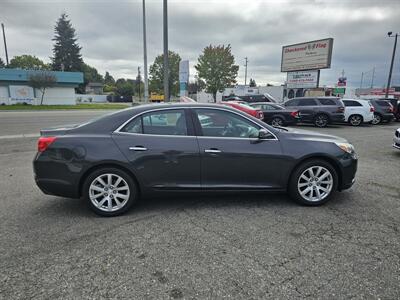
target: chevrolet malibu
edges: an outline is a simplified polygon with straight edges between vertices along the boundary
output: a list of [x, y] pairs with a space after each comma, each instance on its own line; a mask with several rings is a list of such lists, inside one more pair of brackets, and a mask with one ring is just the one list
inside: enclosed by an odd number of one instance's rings
[[177, 192], [197, 193], [202, 192], [288, 192], [293, 199], [303, 205], [315, 206], [327, 202], [336, 192], [350, 188], [354, 182], [357, 168], [357, 156], [352, 145], [342, 138], [307, 131], [275, 128], [247, 114], [225, 106], [208, 104], [182, 103], [170, 104], [145, 105], [116, 112], [80, 125], [42, 130], [38, 143], [38, 151], [33, 161], [35, 178], [38, 187], [46, 194], [72, 198], [83, 198], [96, 213], [103, 216], [114, 216], [126, 212], [140, 198], [172, 195]]

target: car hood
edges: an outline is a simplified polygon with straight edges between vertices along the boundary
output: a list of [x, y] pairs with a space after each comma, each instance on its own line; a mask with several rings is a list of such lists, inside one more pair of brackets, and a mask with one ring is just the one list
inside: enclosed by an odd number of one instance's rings
[[283, 131], [283, 134], [289, 135], [291, 138], [295, 139], [299, 139], [313, 141], [319, 141], [334, 142], [349, 143], [346, 139], [332, 135], [324, 134], [311, 131], [294, 128], [285, 128], [285, 131]]

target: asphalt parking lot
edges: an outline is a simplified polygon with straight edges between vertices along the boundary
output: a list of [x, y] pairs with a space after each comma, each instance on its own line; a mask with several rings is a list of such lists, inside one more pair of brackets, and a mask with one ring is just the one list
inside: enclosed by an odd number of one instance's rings
[[352, 128], [345, 125], [319, 129], [307, 125], [303, 128], [345, 137], [354, 144], [359, 155], [359, 168], [355, 185], [349, 190], [337, 194], [335, 199], [320, 207], [304, 207], [296, 205], [286, 196], [282, 194], [250, 196], [244, 195], [155, 199], [141, 202], [127, 214], [114, 218], [101, 218], [92, 213], [82, 201], [43, 195], [35, 185], [33, 178], [32, 161], [36, 148], [36, 139], [33, 135], [42, 127], [83, 121], [106, 112], [57, 112], [0, 112], [0, 229], [0, 299], [44, 298], [48, 299], [65, 298], [84, 299], [88, 298], [175, 299], [233, 298], [244, 299], [274, 298], [285, 299], [302, 298], [345, 299], [399, 299], [400, 293], [400, 152], [391, 147], [394, 130], [400, 123]]

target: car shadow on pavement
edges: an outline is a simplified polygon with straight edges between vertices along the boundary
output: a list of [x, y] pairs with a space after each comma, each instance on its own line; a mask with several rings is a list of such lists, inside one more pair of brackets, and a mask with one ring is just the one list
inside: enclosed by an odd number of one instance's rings
[[[274, 211], [284, 209], [302, 209], [307, 208], [291, 200], [289, 196], [283, 193], [269, 193], [265, 194], [254, 194], [250, 196], [245, 194], [239, 194], [231, 195], [227, 194], [207, 195], [174, 195], [141, 199], [127, 212], [122, 216], [135, 216], [146, 215], [150, 213], [163, 213], [182, 210], [209, 210], [207, 209], [226, 211], [224, 210], [247, 209], [262, 209]], [[82, 199], [54, 198], [46, 202], [46, 205], [40, 207], [40, 216], [46, 215], [54, 217], [81, 218], [86, 218], [101, 217], [96, 215]], [[342, 193], [337, 193], [335, 199], [320, 207], [340, 206], [350, 200]]]

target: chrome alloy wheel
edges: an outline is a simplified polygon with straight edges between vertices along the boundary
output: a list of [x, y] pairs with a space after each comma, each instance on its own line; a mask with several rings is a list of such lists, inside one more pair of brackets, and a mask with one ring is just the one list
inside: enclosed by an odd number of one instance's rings
[[114, 174], [107, 173], [99, 176], [93, 180], [89, 188], [89, 196], [90, 200], [94, 206], [103, 211], [108, 212], [112, 212], [117, 211], [124, 207], [128, 201], [130, 196], [130, 189], [128, 184], [121, 176]]
[[381, 121], [381, 116], [377, 114], [374, 114], [374, 117], [372, 121], [372, 124], [375, 125], [379, 124]]
[[354, 115], [350, 117], [350, 124], [354, 126], [359, 126], [362, 122], [362, 117], [358, 115]]
[[283, 125], [283, 120], [281, 118], [277, 117], [273, 119], [272, 118], [271, 125], [274, 127], [282, 127]]
[[329, 170], [321, 166], [312, 166], [304, 171], [299, 178], [297, 186], [298, 186], [298, 191], [302, 198], [308, 201], [313, 202], [320, 201], [326, 198], [331, 193], [333, 185], [333, 176]]

